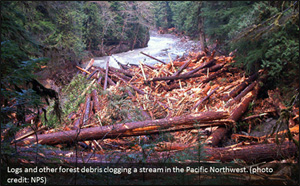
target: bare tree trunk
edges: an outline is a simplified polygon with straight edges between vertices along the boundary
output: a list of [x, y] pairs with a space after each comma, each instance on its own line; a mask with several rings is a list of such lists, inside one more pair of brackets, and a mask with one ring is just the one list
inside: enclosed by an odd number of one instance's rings
[[198, 5], [198, 23], [199, 39], [201, 48], [203, 51], [206, 47], [207, 49], [206, 42], [206, 41], [204, 29], [204, 19], [201, 14], [201, 12], [202, 2], [199, 2]]
[[[71, 143], [75, 141], [81, 141], [99, 139], [120, 136], [139, 131], [147, 131], [157, 129], [164, 129], [175, 126], [180, 125], [189, 125], [205, 123], [205, 122], [223, 119], [229, 117], [227, 112], [212, 112], [205, 112], [193, 114], [182, 116], [176, 116], [172, 118], [168, 118], [142, 121], [126, 123], [122, 123], [113, 125], [104, 126], [81, 129], [78, 136], [77, 130], [64, 131], [46, 134], [38, 135], [39, 142], [37, 143], [42, 144], [53, 145], [61, 143]], [[36, 138], [29, 137], [24, 140], [17, 143], [17, 145], [21, 145], [28, 144], [36, 142]]]

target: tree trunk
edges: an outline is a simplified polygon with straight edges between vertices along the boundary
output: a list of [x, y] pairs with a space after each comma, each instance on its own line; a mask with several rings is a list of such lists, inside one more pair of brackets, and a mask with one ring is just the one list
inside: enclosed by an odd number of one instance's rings
[[235, 96], [241, 91], [250, 83], [251, 83], [258, 77], [258, 73], [255, 73], [248, 78], [242, 83], [231, 91], [228, 95], [224, 96], [223, 100], [226, 101], [228, 101], [230, 98]]
[[[200, 153], [205, 155], [202, 160], [210, 161], [214, 161], [219, 160], [222, 162], [231, 162], [237, 159], [242, 160], [249, 164], [258, 163], [273, 160], [279, 160], [291, 158], [296, 156], [298, 152], [297, 146], [292, 142], [287, 141], [277, 145], [278, 144], [273, 143], [269, 144], [264, 144], [242, 145], [232, 147], [213, 148], [215, 147], [204, 147]], [[189, 148], [189, 145], [183, 144], [168, 144], [163, 150], [168, 150], [161, 152], [154, 152], [150, 153], [140, 152], [140, 151], [131, 153], [125, 152], [119, 152], [117, 153], [113, 152], [109, 152], [105, 154], [98, 154], [93, 153], [87, 154], [78, 159], [67, 156], [62, 156], [70, 163], [81, 162], [85, 162], [89, 161], [95, 163], [105, 163], [109, 162], [111, 163], [122, 162], [127, 163], [128, 159], [123, 157], [137, 157], [130, 162], [134, 163], [138, 163], [142, 157], [145, 159], [145, 162], [157, 163], [166, 161], [181, 156], [185, 149]], [[51, 157], [56, 157], [58, 153], [64, 155], [69, 153], [69, 151], [53, 150], [44, 150], [43, 153], [51, 162]], [[19, 153], [27, 157], [35, 157], [35, 154], [32, 153], [32, 149], [25, 147], [19, 148]], [[199, 152], [196, 148], [195, 151], [190, 151], [188, 155], [195, 156], [199, 156]], [[92, 161], [89, 157], [94, 157], [95, 157]], [[168, 151], [173, 149], [177, 151]], [[161, 151], [158, 148], [157, 151]]]
[[105, 76], [104, 86], [104, 90], [108, 89], [107, 88], [108, 75], [109, 67], [109, 57], [106, 63], [106, 67]]
[[201, 14], [202, 2], [199, 2], [198, 9], [198, 26], [199, 36], [200, 46], [203, 51], [205, 50], [206, 47], [207, 49], [206, 42], [206, 41], [204, 29], [204, 19], [202, 15], [201, 17]]
[[265, 161], [276, 160], [278, 160], [292, 157], [297, 155], [298, 149], [294, 143], [292, 142], [286, 141], [288, 142], [284, 142], [281, 144], [274, 144], [276, 143], [268, 144], [262, 144], [242, 146], [236, 147], [214, 148], [205, 148], [205, 153], [209, 156], [205, 159], [211, 161], [215, 160], [219, 160], [222, 162], [230, 162], [236, 159], [244, 160], [245, 162], [250, 163], [257, 163]]
[[[247, 109], [249, 104], [252, 100], [254, 97], [254, 90], [247, 94], [239, 105], [232, 111], [230, 115], [230, 119], [237, 121], [241, 116]], [[212, 146], [216, 146], [218, 145], [220, 141], [227, 133], [230, 129], [231, 128], [226, 128], [220, 127], [214, 131], [206, 140], [205, 143], [208, 145]]]
[[[186, 79], [198, 77], [205, 75], [205, 74], [202, 73], [207, 70], [205, 69], [204, 69], [200, 71], [200, 72], [192, 74], [184, 74], [176, 76], [157, 77], [146, 81], [147, 82], [154, 81], [169, 80]], [[207, 82], [213, 79], [218, 75], [222, 73], [228, 69], [226, 68], [220, 70], [223, 66], [225, 64], [217, 64], [209, 68], [210, 73], [211, 72], [215, 72], [214, 71], [219, 70], [204, 80], [204, 82]]]
[[143, 52], [140, 52], [140, 53], [153, 59], [163, 64], [167, 64], [163, 61], [158, 59]]
[[101, 107], [100, 106], [99, 99], [98, 98], [98, 94], [96, 89], [94, 89], [91, 94], [92, 99], [94, 104], [93, 103], [93, 107], [96, 115], [98, 112], [99, 112]]
[[[192, 114], [184, 116], [178, 116], [171, 118], [167, 118], [154, 120], [138, 121], [140, 122], [122, 123], [118, 124], [109, 126], [96, 127], [81, 129], [78, 135], [78, 131], [76, 130], [65, 131], [47, 134], [38, 135], [39, 144], [53, 145], [61, 143], [71, 143], [75, 141], [84, 141], [89, 140], [100, 139], [110, 137], [122, 136], [126, 132], [141, 130], [162, 129], [172, 127], [178, 125], [188, 125], [199, 124], [208, 121], [212, 121], [227, 118], [229, 113], [225, 112], [204, 112], [202, 113]], [[36, 137], [30, 137], [22, 141], [17, 143], [17, 145], [21, 145], [28, 144], [36, 142]]]
[[[252, 91], [246, 94], [239, 105], [235, 107], [235, 108], [231, 113], [229, 119], [232, 119], [233, 121], [237, 121], [243, 114], [248, 108], [248, 107], [250, 103], [258, 93], [258, 92], [260, 88], [260, 83], [264, 81], [265, 80], [267, 76], [264, 74], [262, 74], [259, 78], [256, 84], [256, 85]], [[231, 128], [224, 128], [220, 127], [215, 131], [211, 134], [211, 135], [205, 142], [209, 145], [213, 146], [217, 146], [222, 138], [225, 136], [230, 129]], [[254, 78], [254, 75], [249, 78], [249, 79]]]

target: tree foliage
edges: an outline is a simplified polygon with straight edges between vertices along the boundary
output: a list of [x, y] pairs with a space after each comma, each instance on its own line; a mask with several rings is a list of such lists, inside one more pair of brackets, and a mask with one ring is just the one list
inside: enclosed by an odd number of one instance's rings
[[[273, 86], [269, 88], [282, 85], [296, 81], [299, 81], [299, 67], [298, 63], [299, 59], [299, 1], [261, 1], [257, 2], [251, 1], [179, 1], [169, 2], [170, 9], [170, 13], [163, 8], [166, 3], [158, 1], [154, 10], [156, 27], [162, 27], [163, 20], [168, 20], [164, 27], [168, 28], [175, 26], [177, 30], [182, 31], [193, 38], [204, 37], [205, 41], [221, 54], [227, 54], [236, 49], [236, 64], [243, 68], [249, 73], [257, 72], [260, 68], [268, 71], [269, 77], [268, 83]], [[200, 24], [202, 20], [205, 24]], [[169, 15], [170, 18], [166, 19]]]
[[95, 50], [102, 50], [111, 46], [126, 43], [131, 48], [146, 46], [149, 39], [149, 29], [151, 22], [151, 14], [149, 14], [151, 3], [147, 2], [91, 1], [86, 2], [78, 1], [1, 1], [1, 114], [2, 124], [11, 123], [17, 124], [15, 118], [17, 118], [18, 124], [23, 125], [25, 120], [25, 115], [32, 113], [39, 115], [36, 111], [43, 105], [48, 102], [48, 98], [55, 99], [55, 104], [56, 112], [59, 116], [59, 102], [57, 93], [53, 90], [45, 87], [36, 80], [37, 76], [35, 74], [40, 71], [42, 66], [46, 65], [50, 72], [55, 73], [64, 63], [78, 64], [84, 60], [87, 55]]

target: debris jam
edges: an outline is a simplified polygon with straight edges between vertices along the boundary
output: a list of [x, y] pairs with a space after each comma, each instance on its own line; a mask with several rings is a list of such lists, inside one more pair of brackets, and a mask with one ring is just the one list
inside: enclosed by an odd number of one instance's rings
[[[248, 76], [240, 69], [234, 66], [234, 54], [232, 53], [228, 56], [215, 56], [215, 52], [204, 51], [200, 52], [191, 52], [187, 55], [168, 62], [158, 60], [158, 63], [152, 66], [140, 62], [139, 65], [123, 65], [119, 63], [120, 69], [109, 66], [109, 59], [105, 68], [93, 66], [93, 58], [85, 68], [78, 67], [80, 74], [88, 83], [87, 88], [77, 94], [85, 97], [76, 112], [70, 113], [61, 127], [54, 130], [39, 130], [38, 135], [27, 136], [12, 142], [19, 146], [36, 143], [61, 147], [67, 144], [79, 145], [81, 151], [87, 156], [93, 152], [89, 159], [94, 162], [128, 162], [139, 162], [139, 158], [143, 158], [147, 162], [157, 162], [164, 161], [169, 158], [174, 158], [182, 151], [190, 153], [195, 157], [198, 153], [197, 148], [201, 148], [206, 156], [200, 157], [201, 161], [213, 161], [230, 162], [238, 159], [248, 163], [254, 163], [273, 160], [281, 160], [295, 157], [297, 152], [297, 140], [299, 136], [299, 110], [294, 105], [288, 108], [283, 105], [278, 90], [268, 90], [268, 98], [257, 98], [267, 77], [266, 71], [262, 70]], [[274, 130], [268, 134], [261, 136], [254, 136], [250, 135], [258, 120], [268, 116], [281, 116], [283, 112], [288, 110], [286, 117], [281, 119], [281, 124], [286, 125], [285, 130]], [[58, 152], [64, 156], [73, 157], [76, 155]], [[155, 60], [155, 57], [142, 53], [147, 56]], [[70, 162], [75, 161], [70, 158], [65, 160]], [[84, 158], [75, 159], [81, 161]]]

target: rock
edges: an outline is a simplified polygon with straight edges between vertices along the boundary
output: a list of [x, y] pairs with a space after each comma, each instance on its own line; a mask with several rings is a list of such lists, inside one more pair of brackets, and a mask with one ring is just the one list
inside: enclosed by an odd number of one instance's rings
[[277, 120], [273, 118], [269, 118], [267, 119], [259, 125], [255, 126], [253, 130], [251, 131], [250, 136], [254, 136], [259, 137], [267, 135], [271, 133], [274, 127], [276, 127], [277, 132], [278, 131], [282, 131], [288, 128], [286, 127], [288, 126], [281, 126], [278, 130], [278, 127], [276, 123]]

